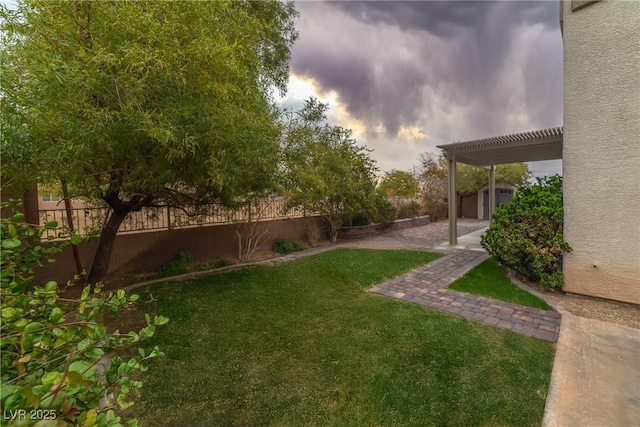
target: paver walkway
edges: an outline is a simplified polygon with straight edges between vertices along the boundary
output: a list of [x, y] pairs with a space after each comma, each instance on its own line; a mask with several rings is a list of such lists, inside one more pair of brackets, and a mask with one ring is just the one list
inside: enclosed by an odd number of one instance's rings
[[[275, 264], [313, 255], [340, 247], [355, 247], [381, 249], [405, 249], [447, 252], [446, 256], [372, 288], [370, 291], [441, 310], [490, 325], [554, 342], [558, 339], [560, 320], [560, 314], [553, 311], [546, 311], [446, 289], [448, 285], [489, 257], [484, 250], [448, 250], [448, 246], [442, 246], [448, 237], [448, 223], [440, 222], [409, 229], [395, 230], [361, 240], [343, 241], [338, 245], [324, 246], [305, 250], [258, 262], [251, 264]], [[465, 219], [458, 222], [458, 236], [469, 235], [487, 226], [487, 221]], [[211, 271], [200, 271], [172, 277], [171, 280], [183, 280], [211, 274]], [[124, 289], [166, 281], [166, 277], [129, 286]], [[241, 267], [240, 264], [215, 271], [220, 272]]]
[[559, 332], [561, 315], [553, 311], [547, 311], [451, 290], [445, 287], [488, 258], [487, 252], [467, 250], [459, 250], [410, 272], [373, 287], [370, 291], [376, 293], [415, 303], [451, 313], [486, 324], [553, 342], [557, 341]]

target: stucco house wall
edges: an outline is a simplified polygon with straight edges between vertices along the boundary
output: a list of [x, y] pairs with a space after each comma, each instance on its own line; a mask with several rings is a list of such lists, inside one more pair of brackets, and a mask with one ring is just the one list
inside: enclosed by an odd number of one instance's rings
[[640, 304], [640, 2], [599, 1], [572, 12], [570, 0], [563, 3], [564, 82], [564, 138], [563, 157], [565, 238], [574, 250], [564, 257], [565, 291]]

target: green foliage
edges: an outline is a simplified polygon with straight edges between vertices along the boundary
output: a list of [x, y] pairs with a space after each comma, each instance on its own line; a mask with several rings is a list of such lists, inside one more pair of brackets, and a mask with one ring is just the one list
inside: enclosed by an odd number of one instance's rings
[[366, 214], [357, 214], [353, 216], [350, 220], [344, 222], [349, 226], [366, 226], [371, 224], [372, 222]]
[[564, 282], [562, 270], [561, 269], [550, 272], [544, 272], [541, 274], [539, 283], [541, 288], [551, 291], [555, 288], [561, 288]]
[[[420, 175], [421, 187], [421, 196], [425, 209], [426, 214], [430, 215], [433, 220], [446, 217], [448, 213], [447, 201], [448, 195], [448, 167], [447, 160], [442, 154], [437, 157], [433, 153], [425, 152], [420, 157], [422, 168]], [[459, 196], [469, 195], [477, 192], [489, 182], [489, 174], [488, 170], [457, 162], [456, 175], [456, 191]], [[496, 182], [503, 182], [517, 186], [526, 184], [532, 178], [527, 164], [523, 163], [496, 165], [495, 178]]]
[[225, 258], [222, 258], [212, 263], [208, 263], [204, 264], [198, 266], [198, 270], [202, 271], [206, 270], [210, 270], [217, 269], [233, 265], [233, 262], [232, 262]]
[[415, 201], [410, 202], [405, 204], [399, 207], [397, 211], [397, 219], [411, 218], [416, 217], [420, 215], [420, 208], [421, 210], [420, 204]]
[[416, 197], [419, 186], [417, 181], [412, 173], [395, 169], [390, 172], [386, 172], [384, 177], [379, 187], [390, 197]]
[[377, 216], [377, 193], [375, 183], [376, 166], [367, 149], [357, 145], [351, 137], [352, 131], [338, 126], [332, 126], [327, 123], [325, 114], [328, 106], [319, 102], [313, 97], [306, 101], [303, 109], [295, 113], [289, 113], [282, 143], [284, 178], [285, 185], [290, 199], [290, 206], [302, 207], [306, 211], [320, 214], [325, 218], [329, 226], [330, 241], [335, 242], [339, 230], [346, 220], [363, 212], [371, 218]]
[[293, 239], [284, 238], [280, 238], [274, 242], [272, 250], [277, 253], [284, 254], [292, 253], [306, 249], [306, 246], [298, 239], [293, 238]]
[[342, 224], [348, 226], [365, 226], [373, 223], [380, 224], [386, 227], [392, 224], [396, 218], [396, 207], [388, 200], [386, 195], [382, 189], [378, 188], [367, 202], [365, 205], [366, 210], [358, 212], [348, 212], [343, 215], [343, 220]]
[[563, 239], [563, 221], [562, 178], [558, 176], [545, 178], [538, 178], [536, 185], [525, 185], [520, 187], [509, 204], [501, 205], [494, 214], [492, 222], [481, 241], [482, 246], [502, 264], [511, 268], [529, 280], [539, 281], [544, 288], [562, 287], [562, 261], [563, 253], [572, 249]]
[[270, 1], [205, 1], [177, 2], [144, 0], [128, 2], [74, 2], [19, 0], [15, 11], [0, 7], [0, 16], [3, 24], [1, 85], [3, 176], [3, 185], [67, 182], [70, 197], [103, 201], [112, 210], [99, 241], [88, 278], [98, 281], [106, 274], [115, 232], [130, 212], [149, 206], [174, 206], [192, 209], [203, 203], [215, 202], [230, 203], [236, 196], [268, 187], [277, 174], [279, 121], [272, 90], [286, 91], [290, 49], [297, 36], [293, 23], [297, 14], [292, 2]]
[[170, 261], [159, 268], [157, 272], [160, 277], [168, 277], [188, 273], [190, 267], [193, 262], [193, 259], [191, 255], [181, 252], [176, 259]]
[[[39, 241], [45, 229], [24, 223], [24, 215], [18, 213], [0, 222], [0, 255], [2, 271], [0, 283], [1, 309], [0, 323], [1, 377], [0, 399], [4, 417], [13, 417], [8, 426], [44, 425], [67, 426], [122, 426], [114, 409], [132, 406], [130, 393], [142, 386], [137, 374], [146, 370], [144, 362], [162, 354], [157, 347], [151, 350], [139, 349], [138, 356], [125, 359], [112, 354], [113, 350], [152, 336], [157, 326], [168, 323], [164, 316], [146, 317], [147, 325], [138, 332], [121, 333], [109, 332], [101, 320], [106, 313], [116, 313], [134, 306], [138, 295], [127, 295], [122, 289], [104, 294], [101, 284], [85, 287], [78, 298], [69, 298], [53, 280], [42, 286], [33, 284], [34, 269], [46, 262], [53, 262], [52, 255], [60, 251], [65, 244], [44, 246]], [[19, 410], [25, 411], [30, 420], [19, 420]], [[138, 425], [133, 419], [128, 425]], [[41, 419], [45, 415], [50, 423]], [[46, 227], [56, 227], [53, 223]]]
[[395, 221], [396, 217], [396, 207], [391, 203], [383, 192], [377, 191], [373, 198], [372, 203], [372, 212], [371, 218], [372, 222], [376, 223], [380, 223], [386, 227], [390, 225]]
[[[477, 192], [483, 187], [489, 184], [489, 172], [487, 169], [475, 167], [467, 164], [457, 163], [456, 184], [458, 195], [466, 196]], [[531, 174], [527, 164], [523, 163], [514, 163], [510, 164], [497, 165], [495, 169], [495, 181], [507, 183], [516, 186], [524, 185], [530, 180]]]

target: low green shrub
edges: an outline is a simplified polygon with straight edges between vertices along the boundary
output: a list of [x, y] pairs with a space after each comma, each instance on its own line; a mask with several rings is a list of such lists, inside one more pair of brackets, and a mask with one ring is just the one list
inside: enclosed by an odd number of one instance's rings
[[502, 264], [511, 268], [529, 280], [539, 282], [543, 288], [550, 289], [562, 286], [562, 263], [563, 253], [572, 250], [563, 238], [563, 213], [562, 180], [560, 176], [543, 178], [537, 178], [537, 184], [520, 186], [511, 202], [500, 206], [494, 214], [492, 222], [481, 240], [482, 246]]
[[216, 269], [226, 267], [234, 264], [226, 258], [222, 258], [218, 260], [213, 264], [213, 268]]
[[399, 207], [397, 211], [397, 219], [413, 218], [419, 216], [420, 212], [420, 205], [416, 201], [412, 201]]
[[[101, 284], [85, 286], [78, 297], [65, 293], [65, 289], [52, 280], [42, 285], [35, 280], [35, 269], [55, 260], [53, 256], [61, 251], [67, 242], [42, 245], [41, 239], [46, 229], [57, 229], [57, 222], [50, 222], [44, 228], [27, 224], [23, 213], [15, 213], [12, 217], [0, 219], [0, 299], [2, 307], [0, 321], [0, 391], [0, 406], [3, 412], [3, 425], [16, 426], [68, 426], [123, 427], [119, 411], [132, 405], [131, 398], [135, 391], [142, 386], [141, 375], [146, 369], [144, 363], [153, 358], [163, 355], [157, 346], [152, 349], [138, 348], [137, 352], [124, 359], [117, 351], [154, 335], [156, 327], [169, 322], [166, 317], [144, 315], [147, 323], [139, 332], [122, 333], [109, 331], [103, 322], [106, 314], [116, 314], [136, 307], [137, 294], [127, 295], [124, 290], [104, 292]], [[83, 240], [75, 233], [69, 241], [73, 244]], [[128, 420], [127, 426], [137, 426], [137, 420]]]
[[157, 272], [160, 277], [168, 277], [187, 273], [189, 272], [189, 268], [193, 261], [192, 257], [188, 254], [181, 252], [176, 259], [170, 261], [158, 269]]
[[361, 205], [362, 210], [356, 211], [347, 211], [342, 214], [342, 222], [343, 226], [365, 226], [374, 223], [381, 224], [386, 227], [393, 223], [396, 218], [396, 208], [388, 199], [385, 193], [377, 189], [373, 195]]
[[296, 252], [305, 249], [306, 247], [300, 240], [296, 239], [280, 238], [275, 241], [272, 248], [273, 252], [282, 254], [286, 254]]
[[541, 287], [546, 290], [552, 290], [555, 288], [561, 288], [563, 284], [563, 275], [562, 270], [556, 270], [549, 273], [546, 272], [541, 274], [540, 281], [539, 283]]
[[369, 217], [365, 214], [356, 214], [347, 224], [350, 226], [363, 226], [370, 225], [371, 221]]
[[214, 262], [202, 264], [197, 267], [197, 269], [201, 271], [208, 270], [212, 270], [221, 268], [233, 265], [233, 262], [232, 262], [225, 258], [222, 258]]
[[387, 227], [395, 222], [396, 216], [396, 208], [386, 197], [378, 197], [375, 202], [375, 214], [372, 220], [377, 223], [381, 223], [383, 226]]

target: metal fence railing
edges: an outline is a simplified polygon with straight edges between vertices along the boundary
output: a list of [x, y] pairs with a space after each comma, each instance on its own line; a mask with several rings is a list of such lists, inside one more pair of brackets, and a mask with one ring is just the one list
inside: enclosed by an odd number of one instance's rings
[[[131, 212], [120, 226], [118, 233], [131, 233], [184, 228], [246, 222], [251, 214], [252, 220], [270, 220], [303, 217], [305, 212], [299, 208], [287, 209], [286, 200], [281, 197], [261, 200], [251, 206], [251, 213], [247, 207], [236, 209], [230, 209], [218, 204], [213, 204], [200, 207], [196, 213], [190, 214], [180, 209], [168, 207], [154, 208], [156, 207], [145, 208], [137, 212]], [[86, 207], [72, 209], [73, 228], [81, 235], [86, 236], [99, 233], [103, 226], [107, 217], [109, 209], [104, 207]], [[47, 230], [43, 238], [65, 238], [69, 236], [67, 214], [64, 209], [47, 209], [39, 211], [42, 225], [55, 220], [58, 224], [58, 228]]]

